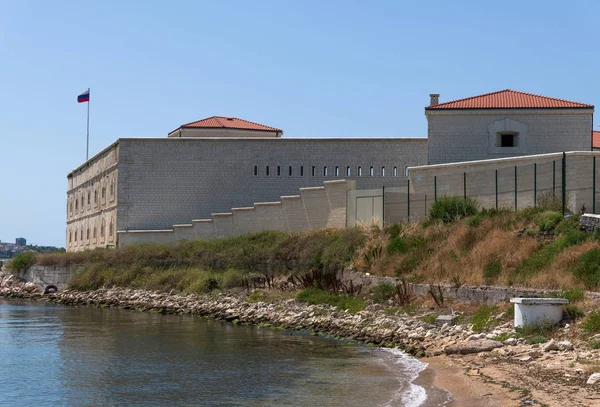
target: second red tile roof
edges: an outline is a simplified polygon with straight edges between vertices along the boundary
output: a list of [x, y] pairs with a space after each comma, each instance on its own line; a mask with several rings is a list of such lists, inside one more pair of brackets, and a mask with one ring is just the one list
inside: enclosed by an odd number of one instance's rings
[[522, 92], [507, 89], [504, 90], [453, 101], [427, 106], [425, 110], [458, 109], [504, 109], [527, 108], [594, 108], [593, 105], [581, 103]]
[[208, 118], [184, 124], [179, 128], [224, 128], [248, 130], [269, 131], [274, 131], [281, 132], [283, 130], [272, 127], [237, 118], [227, 117], [213, 116]]
[[600, 148], [600, 131], [592, 131], [592, 144], [593, 148]]

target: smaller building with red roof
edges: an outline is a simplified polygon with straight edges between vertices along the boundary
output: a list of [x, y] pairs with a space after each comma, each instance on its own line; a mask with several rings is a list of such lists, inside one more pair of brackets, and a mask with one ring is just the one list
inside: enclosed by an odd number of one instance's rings
[[479, 160], [567, 151], [590, 151], [592, 147], [591, 133], [594, 105], [506, 89], [499, 91], [443, 103], [439, 103], [439, 94], [431, 94], [431, 104], [424, 109], [428, 122], [428, 163], [433, 164]]
[[245, 120], [233, 117], [213, 116], [207, 118], [182, 125], [168, 134], [168, 137], [210, 137], [227, 137], [250, 138], [254, 137], [267, 138], [280, 138], [284, 132], [280, 129]]

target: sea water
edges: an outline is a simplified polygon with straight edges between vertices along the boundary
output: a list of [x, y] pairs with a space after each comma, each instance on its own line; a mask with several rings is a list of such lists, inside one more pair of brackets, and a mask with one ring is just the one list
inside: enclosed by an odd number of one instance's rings
[[396, 350], [383, 350], [310, 335], [304, 332], [286, 331], [250, 326], [242, 326], [190, 316], [154, 314], [123, 310], [88, 307], [69, 307], [52, 304], [0, 300], [0, 406], [326, 406], [363, 407], [367, 406], [412, 407], [427, 405], [428, 394], [423, 388], [411, 383], [427, 365]]

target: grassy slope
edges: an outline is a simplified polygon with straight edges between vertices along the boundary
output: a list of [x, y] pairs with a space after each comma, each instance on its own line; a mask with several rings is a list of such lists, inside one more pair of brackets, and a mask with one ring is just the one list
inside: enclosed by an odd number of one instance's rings
[[451, 282], [457, 284], [498, 284], [560, 289], [578, 288], [597, 289], [600, 276], [598, 265], [600, 243], [596, 237], [577, 230], [578, 216], [563, 219], [557, 212], [529, 209], [518, 211], [486, 211], [452, 222], [433, 221], [395, 225], [385, 230], [374, 228], [317, 231], [293, 234], [265, 232], [224, 239], [181, 242], [172, 246], [145, 244], [116, 249], [97, 250], [75, 253], [36, 255], [35, 262], [39, 264], [83, 264], [84, 268], [71, 279], [71, 286], [77, 289], [93, 289], [106, 285], [128, 286], [137, 288], [199, 292], [242, 286], [245, 279], [267, 274], [272, 276], [292, 274], [301, 275], [309, 270], [334, 271], [351, 264], [358, 270], [378, 275], [400, 276], [414, 282]]

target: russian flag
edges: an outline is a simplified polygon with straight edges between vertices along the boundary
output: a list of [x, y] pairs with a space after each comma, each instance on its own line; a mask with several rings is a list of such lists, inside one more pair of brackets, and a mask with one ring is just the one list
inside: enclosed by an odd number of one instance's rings
[[89, 102], [90, 98], [90, 91], [89, 89], [87, 90], [79, 95], [78, 94], [77, 101], [78, 103]]

